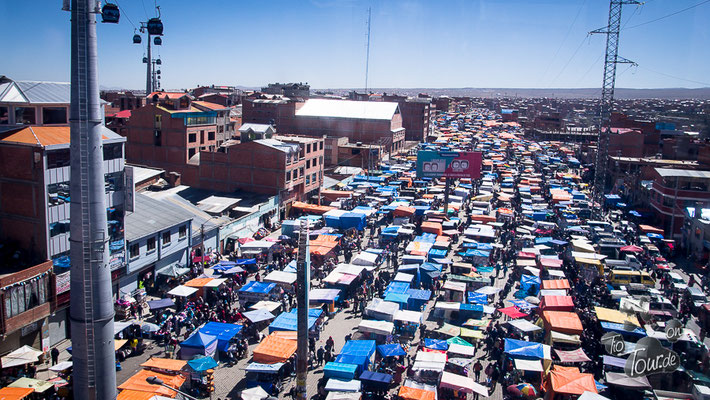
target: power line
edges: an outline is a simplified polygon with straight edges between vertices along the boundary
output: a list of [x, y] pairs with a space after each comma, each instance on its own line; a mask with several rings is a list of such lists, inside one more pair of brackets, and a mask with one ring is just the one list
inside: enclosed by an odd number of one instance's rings
[[118, 6], [122, 16], [125, 16], [128, 20], [130, 24], [135, 28], [133, 29], [138, 29], [136, 26], [125, 11], [120, 5], [118, 2], [118, 0], [115, 0], [116, 5]]
[[583, 0], [582, 4], [581, 4], [577, 13], [569, 27], [566, 33], [564, 38], [561, 42], [553, 56], [550, 60], [550, 62], [547, 67], [540, 80], [543, 81], [549, 71], [549, 70], [560, 51], [566, 41], [580, 14], [586, 4], [586, 0]]
[[684, 12], [700, 6], [702, 5], [710, 2], [710, 0], [706, 0], [701, 2], [683, 9], [652, 20], [641, 23], [624, 29], [631, 29], [646, 25], [655, 22], [671, 17]]
[[143, 7], [146, 18], [146, 19], [150, 19], [150, 17], [148, 15], [144, 2], [144, 0], [141, 0], [142, 6]]
[[640, 66], [638, 67], [640, 68], [661, 75], [671, 78], [683, 81], [704, 85], [707, 87], [710, 87], [710, 83], [706, 82], [699, 81], [683, 78], [672, 75], [662, 72], [653, 70], [646, 67]]
[[580, 43], [579, 45], [571, 56], [564, 65], [562, 69], [551, 82], [551, 85], [554, 84], [566, 69], [570, 63], [572, 61], [583, 45], [584, 43], [590, 35], [588, 34], [586, 35]]

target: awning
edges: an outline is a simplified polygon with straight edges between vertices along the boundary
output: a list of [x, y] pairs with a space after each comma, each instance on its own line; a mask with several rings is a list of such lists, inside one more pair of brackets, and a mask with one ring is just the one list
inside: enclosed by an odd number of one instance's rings
[[192, 287], [184, 286], [186, 285], [181, 285], [174, 288], [167, 293], [174, 296], [183, 297], [187, 297], [197, 292], [199, 290], [197, 289]]
[[649, 381], [647, 377], [639, 377], [633, 378], [628, 376], [624, 373], [606, 372], [606, 384], [613, 385], [631, 389], [646, 390], [652, 388]]
[[25, 345], [15, 350], [0, 359], [1, 367], [6, 368], [28, 364], [34, 363], [39, 361], [39, 356], [43, 355], [43, 352], [26, 345]]
[[522, 371], [526, 371], [541, 372], [543, 371], [542, 362], [538, 360], [514, 359], [515, 368]]
[[554, 349], [561, 362], [565, 363], [588, 362], [592, 360], [584, 353], [582, 348], [577, 349], [569, 351], [565, 351], [556, 349]]

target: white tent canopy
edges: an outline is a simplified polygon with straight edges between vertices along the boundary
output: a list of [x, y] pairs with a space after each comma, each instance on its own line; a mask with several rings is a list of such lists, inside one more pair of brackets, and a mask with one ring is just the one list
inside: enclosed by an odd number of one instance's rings
[[199, 290], [196, 288], [190, 287], [183, 285], [179, 285], [168, 292], [169, 295], [177, 296], [182, 297], [187, 297], [197, 292]]
[[2, 368], [6, 368], [28, 364], [34, 363], [39, 361], [39, 356], [43, 354], [43, 352], [26, 345], [24, 345], [0, 359], [0, 364]]
[[391, 335], [394, 329], [394, 325], [392, 322], [384, 321], [366, 320], [362, 320], [359, 325], [358, 328], [359, 331], [365, 333], [370, 333], [378, 335]]
[[507, 322], [510, 325], [523, 332], [532, 332], [542, 330], [542, 328], [524, 319], [518, 319], [516, 320], [511, 320]]
[[406, 310], [397, 310], [394, 315], [394, 320], [398, 321], [402, 321], [412, 323], [421, 323], [422, 318], [422, 314], [421, 312]]
[[443, 371], [446, 363], [447, 356], [443, 353], [431, 352], [427, 352], [419, 351], [416, 355], [414, 364], [412, 367], [413, 370], [427, 370], [440, 372]]
[[281, 271], [275, 270], [268, 274], [264, 279], [265, 282], [269, 282], [286, 284], [290, 285], [296, 282], [298, 276], [294, 273], [292, 273]]

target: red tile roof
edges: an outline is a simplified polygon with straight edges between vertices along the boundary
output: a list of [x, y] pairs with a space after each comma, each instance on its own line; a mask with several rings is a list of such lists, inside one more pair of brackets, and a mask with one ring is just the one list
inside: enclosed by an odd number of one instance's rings
[[153, 92], [147, 97], [152, 97], [156, 95], [157, 95], [161, 98], [165, 98], [166, 97], [170, 99], [178, 99], [184, 96], [188, 96], [189, 98], [189, 94], [182, 92]]
[[117, 118], [130, 118], [131, 116], [131, 110], [124, 110], [112, 115], [112, 117]]
[[192, 104], [195, 105], [201, 106], [207, 108], [211, 110], [224, 110], [228, 109], [228, 107], [223, 105], [204, 101], [193, 101]]

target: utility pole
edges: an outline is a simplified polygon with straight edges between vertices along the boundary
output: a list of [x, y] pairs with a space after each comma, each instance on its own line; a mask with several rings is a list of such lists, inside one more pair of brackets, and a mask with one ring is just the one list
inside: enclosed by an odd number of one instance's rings
[[148, 31], [147, 38], [147, 61], [146, 66], [147, 64], [146, 81], [146, 96], [148, 96], [154, 91], [154, 87], [152, 77], [152, 65], [151, 42], [151, 35]]
[[300, 225], [298, 243], [297, 268], [297, 302], [298, 306], [297, 313], [297, 337], [296, 378], [297, 400], [307, 400], [307, 381], [309, 348], [309, 331], [308, 327], [309, 311], [310, 267], [309, 228], [307, 221], [301, 221]]
[[636, 64], [631, 61], [619, 56], [618, 51], [622, 6], [632, 4], [640, 5], [640, 1], [630, 0], [611, 0], [607, 27], [595, 30], [589, 33], [607, 34], [603, 82], [599, 116], [597, 153], [593, 192], [593, 198], [601, 205], [595, 210], [600, 213], [603, 200], [607, 171], [608, 155], [608, 144], [611, 125], [611, 115], [613, 107], [616, 72], [616, 65], [620, 63]]
[[367, 36], [366, 55], [366, 59], [365, 82], [365, 94], [368, 95], [368, 86], [369, 64], [370, 47], [371, 27], [371, 7], [368, 7], [367, 30]]
[[[71, 0], [71, 90], [70, 119], [70, 172], [71, 176], [70, 229], [71, 284], [70, 289], [70, 318], [74, 368], [72, 377], [74, 398], [92, 400], [117, 399], [114, 338], [114, 312], [111, 279], [107, 249], [108, 236], [102, 139], [102, 113], [99, 96], [96, 19], [95, 14], [101, 13], [96, 0]], [[108, 21], [104, 12], [104, 21], [118, 23], [117, 16]]]

